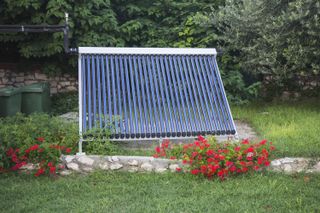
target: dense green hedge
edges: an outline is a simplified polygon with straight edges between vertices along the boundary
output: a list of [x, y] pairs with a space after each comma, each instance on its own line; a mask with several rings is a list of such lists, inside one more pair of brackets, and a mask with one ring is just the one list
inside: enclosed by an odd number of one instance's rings
[[[319, 75], [320, 65], [319, 59], [320, 3], [316, 0], [295, 0], [291, 1], [281, 0], [260, 0], [256, 1], [248, 0], [181, 0], [177, 1], [169, 0], [150, 1], [136, 0], [95, 0], [89, 1], [55, 0], [40, 1], [34, 0], [15, 1], [5, 0], [0, 2], [0, 24], [58, 24], [64, 22], [64, 12], [70, 13], [71, 46], [140, 46], [163, 47], [215, 47], [223, 49], [223, 54], [219, 57], [222, 76], [231, 99], [237, 102], [255, 97], [259, 94], [260, 83], [264, 75], [271, 75], [273, 79], [271, 87], [279, 94], [284, 90], [300, 90], [296, 83], [297, 76], [302, 75], [315, 76]], [[45, 34], [0, 34], [0, 42], [2, 53], [6, 53], [10, 49], [17, 49], [22, 59], [39, 62], [43, 65], [43, 69], [50, 73], [55, 73], [68, 70], [74, 72], [76, 68], [76, 61], [74, 57], [66, 56], [63, 52], [63, 33]]]

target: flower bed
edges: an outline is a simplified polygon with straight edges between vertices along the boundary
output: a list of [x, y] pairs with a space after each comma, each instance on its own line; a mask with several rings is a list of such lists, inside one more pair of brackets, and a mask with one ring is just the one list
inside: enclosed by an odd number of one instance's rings
[[0, 172], [16, 171], [29, 163], [36, 165], [36, 170], [33, 176], [38, 176], [48, 174], [52, 175], [56, 175], [57, 170], [65, 168], [59, 163], [60, 154], [68, 154], [71, 152], [71, 148], [70, 148], [56, 144], [46, 143], [44, 137], [38, 137], [32, 145], [26, 148], [17, 148], [11, 147], [7, 148], [1, 147], [5, 154], [3, 155], [1, 160], [2, 166], [0, 166]]
[[199, 175], [204, 176], [210, 179], [216, 176], [223, 180], [228, 176], [254, 171], [260, 170], [270, 165], [270, 154], [275, 148], [271, 142], [264, 140], [258, 143], [250, 143], [249, 140], [243, 140], [240, 144], [228, 142], [222, 143], [218, 143], [212, 136], [208, 140], [201, 136], [199, 136], [193, 143], [182, 145], [174, 145], [167, 141], [163, 142], [161, 146], [156, 147], [154, 157], [157, 158], [159, 157], [173, 159], [181, 159], [183, 164], [189, 167], [177, 168], [177, 171], [184, 171], [189, 172], [194, 175]]

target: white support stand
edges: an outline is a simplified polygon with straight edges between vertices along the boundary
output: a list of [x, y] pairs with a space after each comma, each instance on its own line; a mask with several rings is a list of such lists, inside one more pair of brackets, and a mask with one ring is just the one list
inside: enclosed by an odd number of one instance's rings
[[78, 156], [86, 155], [85, 152], [82, 151], [83, 138], [81, 137], [78, 144], [79, 152], [75, 154]]
[[159, 147], [161, 147], [163, 142], [163, 138], [161, 136], [159, 139]]

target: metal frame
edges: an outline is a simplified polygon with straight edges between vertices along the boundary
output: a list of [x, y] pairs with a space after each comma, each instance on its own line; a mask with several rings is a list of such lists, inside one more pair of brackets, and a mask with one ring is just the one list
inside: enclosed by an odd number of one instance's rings
[[125, 54], [140, 55], [138, 54], [145, 55], [217, 55], [217, 52], [215, 48], [126, 48], [118, 47], [120, 48], [114, 47], [79, 47], [78, 50], [79, 55], [82, 54]]
[[[215, 48], [160, 48], [125, 48], [91, 47], [78, 47], [78, 82], [79, 90], [78, 88], [79, 98], [79, 134], [80, 138], [79, 143], [79, 151], [76, 155], [83, 155], [86, 153], [82, 152], [82, 145], [83, 141], [91, 141], [83, 139], [82, 130], [83, 132], [82, 121], [83, 120], [82, 113], [83, 108], [82, 103], [83, 96], [82, 85], [82, 69], [81, 58], [82, 54], [106, 54], [115, 55], [119, 54], [132, 55], [190, 55], [210, 55], [216, 58], [217, 52]], [[145, 138], [115, 139], [111, 139], [111, 141], [135, 141], [139, 140], [148, 141], [154, 141], [158, 140], [160, 144], [163, 139], [177, 140], [186, 139], [193, 139], [197, 137], [191, 136], [189, 137], [175, 137]], [[238, 140], [238, 133], [235, 127], [235, 135], [231, 135], [215, 136], [221, 140], [227, 140], [234, 139]], [[221, 82], [221, 76], [218, 67], [216, 67], [218, 71], [218, 77]], [[222, 91], [226, 99], [226, 95], [222, 82]], [[230, 111], [230, 107], [228, 101], [226, 101], [228, 110]], [[231, 112], [230, 115], [234, 126], [234, 122]]]

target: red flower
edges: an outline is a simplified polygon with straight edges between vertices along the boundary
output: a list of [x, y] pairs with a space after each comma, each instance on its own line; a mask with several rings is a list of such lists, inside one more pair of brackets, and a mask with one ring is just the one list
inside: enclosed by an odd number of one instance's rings
[[247, 172], [248, 170], [248, 168], [247, 167], [243, 167], [242, 170], [242, 172]]
[[71, 152], [71, 148], [66, 148], [65, 151], [67, 154]]
[[6, 153], [7, 156], [11, 156], [14, 152], [13, 148], [11, 146], [8, 151]]
[[159, 153], [161, 152], [161, 150], [159, 146], [158, 145], [155, 149], [156, 152]]
[[270, 162], [269, 161], [265, 161], [264, 164], [266, 166], [270, 166]]
[[247, 139], [245, 139], [240, 143], [245, 144], [249, 144], [249, 140]]
[[13, 171], [15, 171], [19, 169], [23, 166], [27, 164], [26, 162], [22, 162], [18, 163], [10, 169]]
[[200, 173], [200, 170], [198, 169], [193, 169], [192, 171], [191, 169], [191, 174], [196, 175]]
[[51, 174], [55, 174], [56, 170], [56, 168], [57, 167], [54, 166], [50, 167], [50, 172]]
[[259, 166], [253, 166], [253, 168], [255, 171], [259, 170]]
[[170, 159], [171, 160], [175, 160], [177, 158], [175, 156], [171, 156]]
[[254, 148], [252, 147], [250, 147], [245, 151], [250, 152], [254, 152]]
[[263, 139], [265, 140], [263, 140], [258, 144], [262, 145], [265, 145], [267, 141], [268, 140]]
[[154, 158], [158, 158], [159, 156], [156, 154], [153, 155]]
[[199, 153], [197, 152], [192, 152], [192, 156], [193, 158], [197, 156]]
[[203, 136], [199, 135], [198, 138], [199, 141], [205, 141], [205, 138]]
[[176, 170], [177, 172], [181, 172], [182, 169], [179, 167], [177, 167]]
[[248, 161], [252, 161], [254, 159], [252, 157], [248, 157], [246, 158]]
[[51, 163], [50, 161], [47, 165], [49, 166], [47, 167], [52, 167], [53, 165], [52, 161]]
[[221, 155], [219, 157], [220, 160], [224, 160], [225, 158], [225, 156]]
[[36, 178], [37, 177], [45, 173], [45, 172], [44, 168], [42, 168], [38, 169], [38, 170], [35, 174]]
[[40, 142], [44, 142], [45, 139], [43, 137], [39, 137], [35, 139]]
[[36, 150], [40, 147], [38, 146], [40, 145], [36, 144], [30, 147], [31, 152], [32, 151]]
[[233, 165], [233, 162], [227, 161], [226, 162], [226, 166], [229, 167]]
[[270, 150], [272, 151], [276, 149], [275, 148], [274, 146], [270, 146]]
[[235, 172], [236, 171], [236, 167], [234, 166], [233, 166], [228, 169], [232, 172]]

